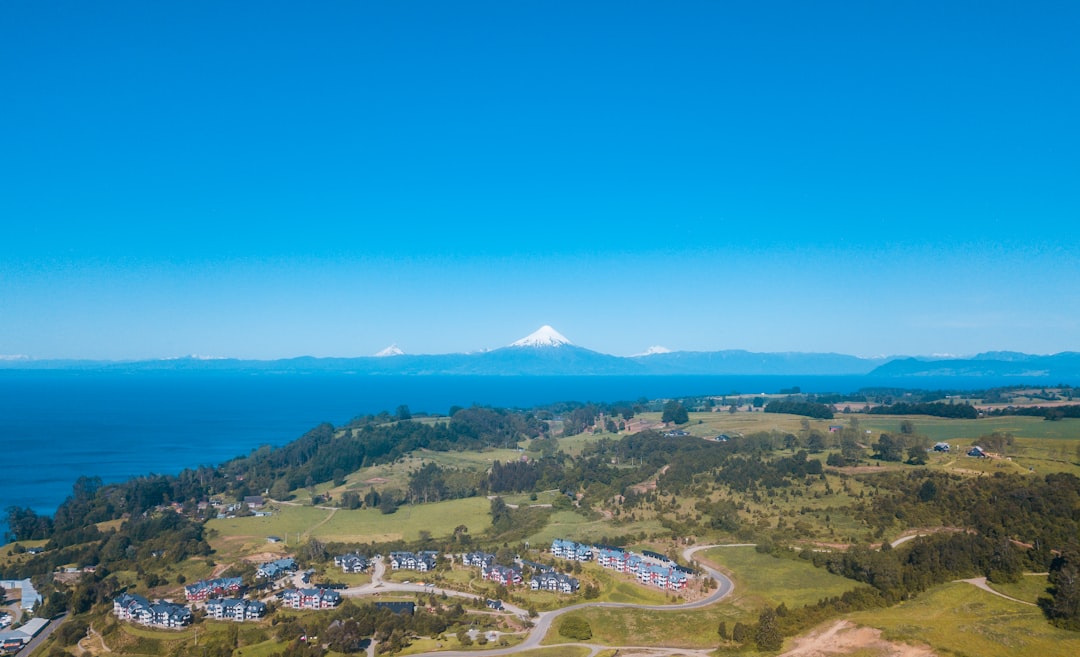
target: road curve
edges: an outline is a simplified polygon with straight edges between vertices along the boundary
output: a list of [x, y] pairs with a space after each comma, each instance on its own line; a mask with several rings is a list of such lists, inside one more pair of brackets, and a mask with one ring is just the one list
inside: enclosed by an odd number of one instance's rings
[[[720, 572], [697, 561], [698, 566], [717, 582], [717, 589], [706, 598], [688, 603], [669, 605], [648, 605], [629, 603], [599, 602], [585, 602], [554, 610], [540, 613], [522, 643], [512, 647], [487, 650], [455, 651], [438, 651], [426, 653], [418, 653], [411, 657], [454, 657], [503, 656], [539, 647], [555, 619], [564, 614], [587, 608], [630, 608], [657, 611], [667, 611], [697, 609], [711, 605], [730, 595], [734, 588], [732, 581]], [[361, 595], [378, 591], [422, 591], [442, 593], [443, 589], [434, 589], [418, 585], [387, 584], [373, 578], [373, 583], [345, 591], [349, 595]], [[693, 556], [699, 551], [722, 546], [716, 545], [702, 545], [686, 549], [683, 554], [688, 561], [696, 561]], [[471, 594], [448, 590], [446, 594], [472, 598], [482, 597]], [[584, 645], [594, 649], [593, 654], [604, 645], [571, 643], [565, 645]], [[514, 612], [524, 616], [524, 611], [508, 606]]]

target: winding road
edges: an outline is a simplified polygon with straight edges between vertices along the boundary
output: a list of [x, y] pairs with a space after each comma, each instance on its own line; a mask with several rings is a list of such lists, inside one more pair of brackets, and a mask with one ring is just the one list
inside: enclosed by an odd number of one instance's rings
[[[533, 620], [534, 624], [523, 642], [513, 647], [476, 651], [439, 651], [427, 653], [419, 653], [412, 657], [466, 657], [510, 655], [522, 651], [538, 648], [554, 622], [560, 615], [587, 608], [630, 608], [664, 612], [676, 610], [698, 609], [711, 605], [730, 595], [734, 588], [732, 581], [720, 572], [697, 561], [694, 556], [697, 552], [717, 547], [725, 547], [720, 545], [703, 545], [684, 549], [683, 556], [688, 561], [694, 561], [706, 574], [717, 582], [717, 589], [705, 598], [688, 603], [669, 605], [649, 605], [629, 603], [601, 602], [585, 602], [541, 613]], [[476, 599], [483, 598], [478, 595], [417, 584], [402, 584], [383, 581], [385, 566], [381, 559], [376, 562], [371, 583], [344, 590], [343, 595], [352, 597], [392, 591], [407, 592], [424, 592]], [[562, 645], [588, 647], [593, 655], [604, 649], [624, 646], [606, 646], [595, 644], [570, 642]], [[503, 605], [509, 610], [524, 619], [529, 618], [526, 611], [511, 605]], [[710, 652], [678, 649], [681, 654]], [[656, 646], [646, 648], [652, 650], [664, 650]]]

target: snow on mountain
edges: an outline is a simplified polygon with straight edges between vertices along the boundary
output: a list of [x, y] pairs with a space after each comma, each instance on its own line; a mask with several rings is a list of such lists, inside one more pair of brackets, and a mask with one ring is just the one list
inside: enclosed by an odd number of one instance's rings
[[657, 354], [661, 354], [672, 353], [672, 350], [660, 345], [655, 345], [649, 347], [645, 352], [633, 355], [632, 357], [637, 357], [648, 356]]
[[544, 325], [536, 331], [525, 337], [510, 344], [509, 347], [559, 347], [565, 345], [573, 345], [568, 339], [549, 325]]
[[374, 354], [374, 357], [388, 357], [405, 355], [405, 352], [395, 344], [391, 344], [391, 345]]

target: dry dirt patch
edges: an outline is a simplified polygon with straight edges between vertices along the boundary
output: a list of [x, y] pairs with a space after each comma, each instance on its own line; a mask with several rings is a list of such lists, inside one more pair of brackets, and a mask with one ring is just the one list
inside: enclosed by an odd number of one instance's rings
[[887, 641], [882, 638], [880, 630], [866, 627], [858, 627], [845, 619], [822, 629], [818, 629], [796, 639], [792, 648], [779, 657], [826, 657], [853, 653], [877, 655], [881, 657], [937, 657], [935, 653], [927, 647]]

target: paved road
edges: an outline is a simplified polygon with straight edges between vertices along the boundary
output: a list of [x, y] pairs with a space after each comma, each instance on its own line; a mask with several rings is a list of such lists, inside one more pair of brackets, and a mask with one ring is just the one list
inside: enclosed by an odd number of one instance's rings
[[50, 621], [46, 627], [16, 654], [26, 657], [32, 654], [59, 626], [67, 616], [67, 612]]
[[[591, 607], [618, 608], [630, 608], [659, 611], [698, 609], [715, 603], [732, 593], [734, 586], [730, 579], [721, 573], [699, 562], [698, 566], [717, 582], [717, 589], [704, 599], [676, 605], [645, 605], [629, 603], [597, 602], [586, 602], [539, 614], [525, 640], [515, 647], [476, 651], [440, 651], [416, 654], [412, 657], [467, 657], [508, 655], [538, 647], [556, 618], [570, 612]], [[350, 594], [361, 595], [375, 591], [431, 591], [431, 588], [418, 585], [406, 585], [381, 582], [381, 573], [377, 571], [371, 584], [347, 590]], [[703, 545], [686, 549], [683, 554], [686, 560], [695, 562], [694, 555], [699, 551], [721, 546]], [[609, 646], [595, 644], [570, 643], [561, 645], [577, 645], [590, 648], [592, 656]], [[447, 590], [446, 594], [474, 598], [482, 597], [469, 594]], [[705, 654], [711, 651], [679, 650], [679, 654]], [[507, 605], [508, 609], [525, 617], [525, 613], [518, 608]], [[652, 646], [649, 650], [663, 650]], [[441, 593], [442, 589], [434, 589]]]

